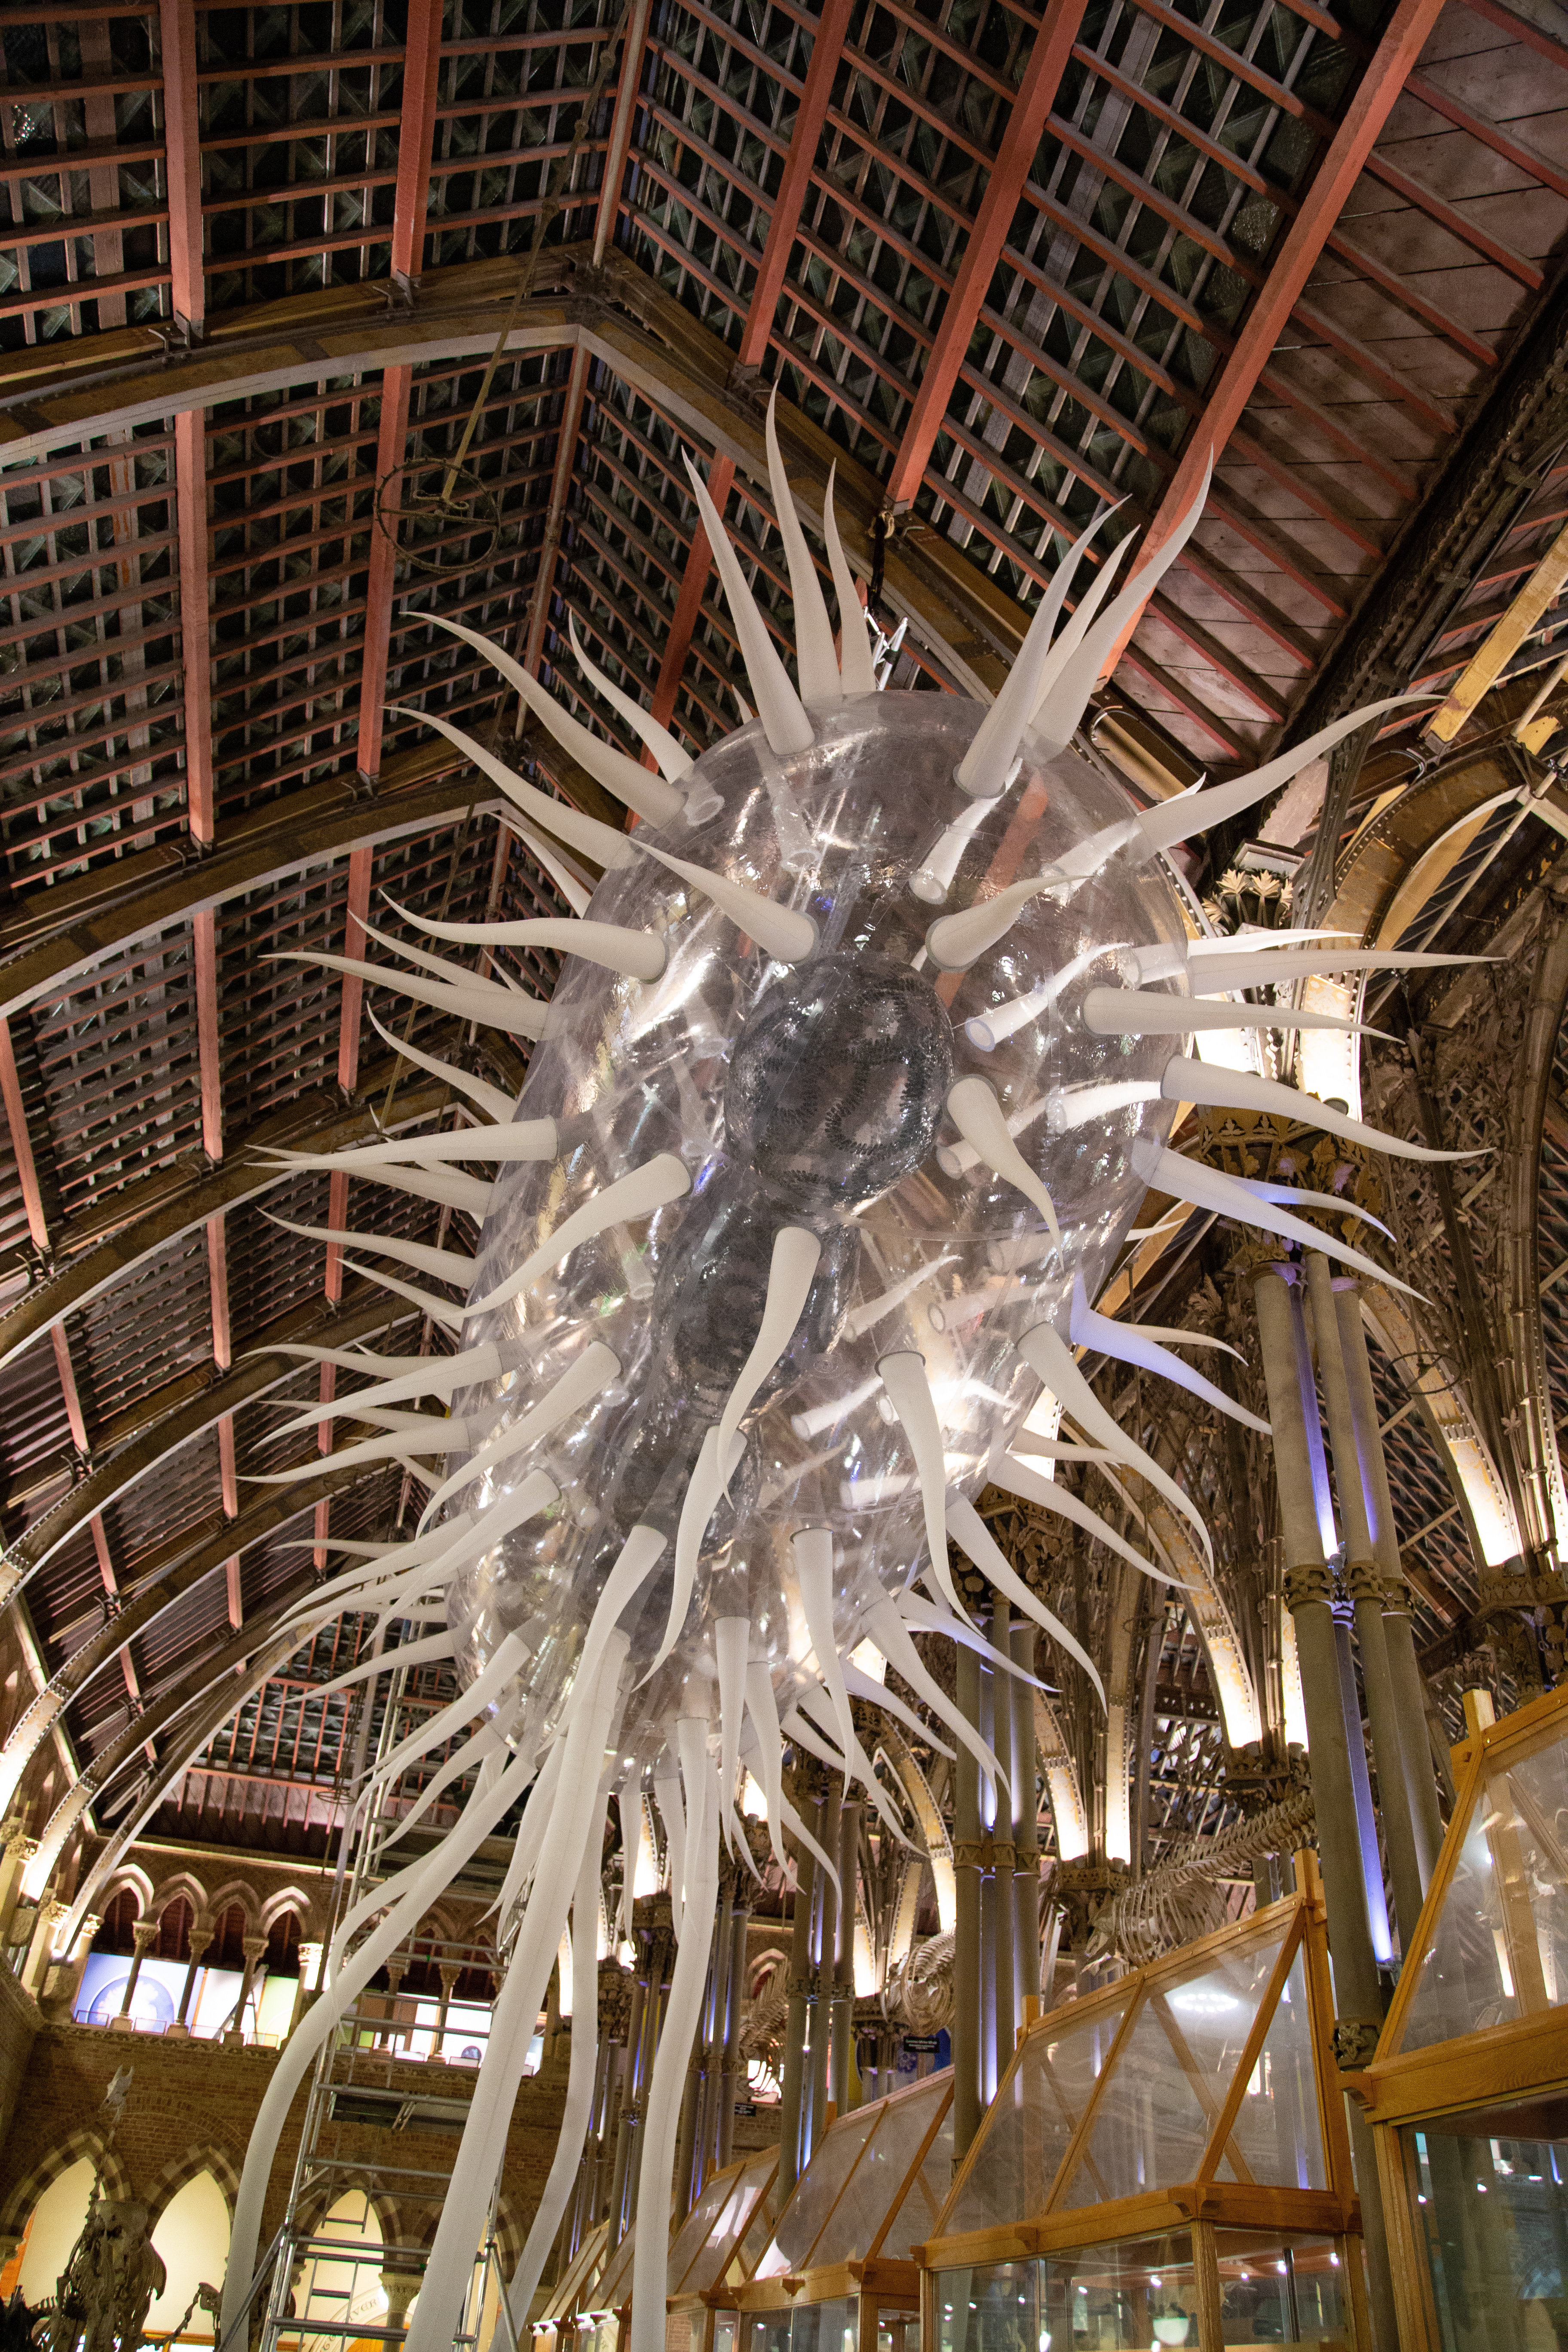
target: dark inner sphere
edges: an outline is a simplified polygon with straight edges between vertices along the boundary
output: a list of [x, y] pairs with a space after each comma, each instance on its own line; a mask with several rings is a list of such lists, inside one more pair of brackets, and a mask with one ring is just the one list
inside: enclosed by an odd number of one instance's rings
[[873, 1198], [917, 1168], [931, 1149], [952, 1078], [952, 1034], [946, 1012], [927, 981], [883, 959], [833, 952], [795, 970], [768, 991], [741, 1031], [725, 1085], [724, 1107], [728, 1145], [774, 1197], [799, 1213], [822, 1215]]

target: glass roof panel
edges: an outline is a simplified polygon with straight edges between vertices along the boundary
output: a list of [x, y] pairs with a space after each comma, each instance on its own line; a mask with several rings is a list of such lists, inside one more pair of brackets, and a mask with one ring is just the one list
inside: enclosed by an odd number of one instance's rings
[[[1286, 1931], [1282, 1926], [1265, 1940], [1229, 1948], [1173, 1979], [1163, 1970], [1147, 1983], [1143, 2003], [1098, 2100], [1089, 2134], [1058, 2202], [1063, 2208], [1088, 2205], [1196, 2178]], [[1237, 2178], [1233, 2134], [1221, 2177]]]
[[1121, 1995], [1080, 2019], [1066, 2011], [1058, 2031], [1029, 2033], [984, 2124], [974, 2163], [942, 2222], [943, 2236], [1021, 2220], [1044, 2210], [1058, 2169], [1085, 2112], [1124, 2015], [1127, 1997]]
[[1510, 1746], [1505, 1759], [1487, 1765], [1477, 1782], [1468, 1820], [1436, 1919], [1417, 1958], [1418, 1973], [1394, 2047], [1407, 2052], [1557, 2006], [1568, 1996], [1568, 1734], [1556, 1723], [1525, 1751]]

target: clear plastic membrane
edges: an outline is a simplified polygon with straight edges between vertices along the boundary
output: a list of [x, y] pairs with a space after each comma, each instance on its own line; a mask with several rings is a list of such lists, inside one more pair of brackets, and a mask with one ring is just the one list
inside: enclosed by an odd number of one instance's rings
[[[771, 961], [708, 898], [648, 856], [605, 876], [592, 895], [592, 919], [658, 931], [668, 947], [663, 976], [646, 984], [568, 959], [517, 1112], [560, 1121], [560, 1159], [500, 1167], [481, 1234], [473, 1297], [484, 1297], [604, 1187], [664, 1151], [680, 1156], [691, 1191], [635, 1226], [611, 1226], [504, 1307], [467, 1318], [462, 1344], [521, 1342], [526, 1360], [500, 1381], [453, 1397], [478, 1450], [535, 1404], [595, 1341], [612, 1349], [621, 1370], [592, 1406], [456, 1497], [453, 1507], [489, 1506], [543, 1468], [560, 1491], [548, 1512], [507, 1534], [452, 1583], [447, 1603], [462, 1670], [477, 1674], [508, 1633], [521, 1637], [527, 1711], [557, 1712], [609, 1567], [638, 1521], [668, 1535], [661, 1563], [626, 1617], [634, 1687], [622, 1726], [622, 1757], [651, 1764], [684, 1713], [716, 1717], [714, 1623], [744, 1616], [784, 1712], [817, 1680], [789, 1553], [800, 1529], [834, 1531], [835, 1633], [843, 1652], [862, 1638], [865, 1612], [923, 1565], [926, 1527], [912, 1452], [877, 1370], [879, 1359], [904, 1350], [924, 1358], [951, 1487], [973, 1499], [995, 1444], [1017, 1429], [1040, 1391], [1015, 1344], [1034, 1323], [1065, 1318], [1076, 1272], [1093, 1298], [1145, 1190], [1130, 1157], [1136, 1139], [1164, 1143], [1175, 1108], [1157, 1097], [1170, 1040], [1093, 1035], [1080, 1018], [1086, 991], [1115, 982], [1119, 954], [1185, 940], [1178, 893], [1158, 864], [1114, 856], [1098, 874], [1028, 901], [998, 943], [964, 973], [942, 974], [922, 952], [935, 907], [910, 889], [935, 837], [966, 807], [952, 773], [985, 713], [960, 697], [885, 692], [816, 716], [811, 750], [778, 755], [754, 721], [706, 753], [686, 782], [705, 816], [632, 834], [814, 919], [816, 953], [795, 966]], [[1070, 752], [1037, 763], [1023, 764], [967, 832], [945, 905], [957, 908], [1031, 877], [1133, 809], [1121, 788]], [[648, 1679], [670, 1612], [678, 1521], [705, 1432], [717, 1422], [758, 1332], [775, 1234], [785, 1224], [808, 1228], [822, 1252], [795, 1333], [742, 1423], [746, 1448], [705, 1534], [693, 1600], [674, 1651]], [[978, 1075], [993, 1088], [1018, 1148], [1054, 1201], [1068, 1263], [1058, 1263], [1038, 1208], [964, 1149], [944, 1105], [955, 1081]], [[1129, 1089], [1124, 1106], [1077, 1127], [1044, 1116], [1044, 1098], [1112, 1083]], [[1041, 1013], [982, 1052], [963, 1024], [1041, 990]]]

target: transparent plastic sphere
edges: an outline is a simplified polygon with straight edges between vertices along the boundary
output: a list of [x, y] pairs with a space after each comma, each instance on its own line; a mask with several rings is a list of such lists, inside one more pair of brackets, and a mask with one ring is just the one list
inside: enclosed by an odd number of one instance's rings
[[[473, 1296], [484, 1297], [591, 1196], [662, 1151], [679, 1154], [692, 1181], [681, 1201], [581, 1245], [524, 1295], [465, 1324], [464, 1345], [500, 1341], [519, 1363], [501, 1383], [453, 1399], [485, 1443], [528, 1410], [595, 1340], [613, 1349], [621, 1371], [588, 1411], [468, 1490], [458, 1502], [482, 1507], [545, 1469], [561, 1497], [455, 1580], [448, 1603], [463, 1666], [475, 1672], [509, 1632], [527, 1649], [521, 1687], [531, 1707], [557, 1708], [610, 1564], [639, 1520], [668, 1533], [661, 1565], [626, 1618], [634, 1677], [645, 1675], [666, 1633], [679, 1510], [704, 1433], [718, 1418], [755, 1338], [777, 1229], [805, 1224], [823, 1248], [795, 1336], [744, 1420], [745, 1453], [704, 1543], [694, 1600], [674, 1653], [627, 1704], [621, 1753], [650, 1762], [715, 1673], [711, 1626], [723, 1616], [750, 1621], [752, 1658], [769, 1664], [782, 1711], [816, 1678], [790, 1566], [790, 1538], [806, 1526], [834, 1529], [837, 1635], [847, 1652], [879, 1595], [901, 1591], [926, 1554], [915, 1462], [876, 1369], [894, 1350], [921, 1355], [943, 1433], [948, 1483], [971, 1497], [1040, 1392], [1016, 1344], [1034, 1324], [1063, 1318], [1077, 1274], [1092, 1299], [1144, 1192], [1130, 1159], [1138, 1138], [1164, 1142], [1174, 1110], [1158, 1093], [1172, 1039], [1095, 1036], [1080, 1018], [1085, 991], [1115, 982], [1118, 952], [1184, 938], [1180, 899], [1161, 866], [1116, 856], [1090, 879], [1030, 900], [995, 947], [961, 974], [938, 971], [923, 950], [931, 919], [1039, 873], [1083, 840], [1134, 813], [1122, 791], [1072, 753], [1023, 767], [979, 815], [952, 778], [984, 713], [960, 696], [888, 692], [816, 717], [808, 752], [776, 755], [754, 721], [705, 754], [689, 782], [704, 819], [632, 834], [812, 916], [817, 953], [794, 968], [772, 961], [707, 898], [650, 857], [604, 877], [590, 917], [661, 934], [668, 950], [662, 978], [643, 983], [568, 959], [521, 1097], [518, 1115], [560, 1121], [560, 1158], [500, 1170], [483, 1231]], [[945, 1108], [953, 1081], [975, 1075], [992, 1085], [1020, 1150], [1051, 1193], [1064, 1240], [1062, 1265], [1037, 1208], [965, 1149]], [[938, 899], [945, 828], [966, 826], [946, 898]]]

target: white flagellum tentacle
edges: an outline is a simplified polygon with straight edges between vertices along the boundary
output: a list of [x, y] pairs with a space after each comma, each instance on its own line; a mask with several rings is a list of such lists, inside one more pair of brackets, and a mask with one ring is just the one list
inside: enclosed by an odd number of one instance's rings
[[682, 1934], [684, 1894], [686, 1880], [686, 1812], [677, 1759], [668, 1749], [653, 1777], [654, 1801], [665, 1829], [666, 1864], [672, 1910], [672, 1933], [679, 1943]]
[[1044, 1606], [1011, 1566], [972, 1504], [959, 1494], [950, 1493], [947, 1508], [949, 1532], [974, 1566], [980, 1570], [1012, 1605], [1032, 1620], [1084, 1670], [1103, 1708], [1106, 1697], [1102, 1679], [1091, 1657], [1056, 1615]]
[[1369, 1223], [1392, 1242], [1396, 1239], [1390, 1228], [1351, 1196], [1303, 1189], [1293, 1185], [1254, 1179], [1236, 1179], [1258, 1202], [1273, 1205], [1290, 1205], [1324, 1210], [1333, 1214]]
[[691, 771], [693, 761], [673, 735], [630, 695], [612, 681], [589, 657], [578, 635], [575, 617], [568, 614], [568, 635], [575, 657], [584, 675], [595, 691], [614, 707], [640, 737], [654, 756], [662, 775], [671, 785], [679, 785]]
[[668, 954], [663, 939], [657, 932], [574, 918], [545, 918], [481, 924], [453, 924], [417, 917], [387, 899], [408, 923], [432, 937], [478, 948], [528, 947], [576, 955], [599, 967], [644, 982], [658, 981], [665, 971]]
[[[1071, 547], [1053, 573], [1006, 677], [955, 772], [954, 780], [966, 793], [994, 798], [1006, 785], [1038, 707], [1052, 652], [1054, 635], [1063, 603], [1081, 555], [1115, 507], [1101, 512]], [[1114, 558], [1105, 569], [1114, 570]]]
[[1084, 1025], [1095, 1035], [1178, 1035], [1249, 1028], [1285, 1028], [1339, 1032], [1342, 1034], [1382, 1035], [1348, 1017], [1307, 1008], [1259, 1006], [1222, 998], [1184, 996], [1113, 987], [1089, 989], [1081, 1003]]
[[433, 611], [423, 617], [475, 646], [500, 672], [560, 746], [607, 791], [652, 824], [667, 824], [682, 814], [683, 794], [574, 719], [522, 665], [492, 641]]
[[703, 1537], [743, 1453], [745, 1441], [739, 1434], [731, 1435], [728, 1455], [721, 1465], [718, 1424], [706, 1430], [686, 1490], [677, 1530], [671, 1603], [668, 1624], [660, 1648], [641, 1679], [646, 1683], [668, 1659], [681, 1633], [691, 1601]]
[[[386, 1406], [430, 1394], [449, 1400], [458, 1388], [498, 1381], [527, 1359], [520, 1345], [488, 1342], [453, 1355], [419, 1359], [396, 1376], [325, 1404], [312, 1405], [272, 1434], [276, 1437], [289, 1434], [331, 1418], [353, 1415], [363, 1408]], [[354, 1357], [348, 1351], [310, 1351], [346, 1368], [367, 1370], [374, 1368], [369, 1360]]]
[[531, 1287], [574, 1250], [615, 1224], [639, 1220], [680, 1198], [690, 1190], [691, 1176], [682, 1161], [672, 1153], [662, 1153], [604, 1188], [556, 1228], [497, 1289], [469, 1304], [469, 1314], [489, 1313]]
[[534, 1406], [479, 1449], [460, 1469], [450, 1475], [430, 1498], [422, 1518], [427, 1519], [443, 1503], [500, 1465], [539, 1444], [571, 1417], [588, 1409], [620, 1375], [622, 1363], [613, 1349], [601, 1341], [592, 1341]]
[[472, 977], [463, 985], [424, 978], [392, 966], [322, 952], [285, 951], [263, 959], [269, 962], [296, 961], [337, 971], [390, 990], [461, 1020], [486, 1024], [537, 1040], [543, 1034], [547, 1009], [542, 1001]]
[[764, 436], [773, 500], [788, 567], [795, 623], [795, 650], [801, 698], [807, 709], [834, 709], [842, 698], [844, 692], [831, 625], [819, 578], [795, 509], [776, 433], [776, 388], [767, 404]]
[[[434, 712], [389, 705], [391, 713], [432, 727], [485, 773], [533, 824], [606, 870], [624, 870], [631, 865], [634, 853], [626, 835], [536, 788], [501, 761], [485, 744]], [[427, 618], [461, 635], [470, 635], [432, 613]], [[486, 641], [477, 639], [489, 656], [493, 650]], [[648, 782], [656, 781], [644, 771]]]
[[767, 1287], [756, 1338], [722, 1411], [717, 1428], [716, 1452], [727, 1456], [730, 1442], [767, 1377], [793, 1341], [820, 1263], [821, 1243], [816, 1235], [802, 1226], [784, 1226], [774, 1234]]
[[930, 851], [911, 873], [909, 886], [912, 896], [923, 904], [939, 905], [945, 901], [966, 848], [992, 810], [993, 799], [983, 797], [972, 800], [941, 832]]
[[845, 1329], [848, 1338], [858, 1339], [899, 1308], [920, 1288], [947, 1265], [956, 1261], [958, 1253], [948, 1252], [905, 1276], [878, 1297], [853, 1309], [846, 1319]]
[[930, 1725], [922, 1721], [890, 1691], [856, 1664], [853, 1656], [846, 1656], [841, 1660], [846, 1686], [851, 1698], [858, 1698], [880, 1709], [944, 1757], [952, 1759], [954, 1751], [934, 1735]]
[[959, 1080], [949, 1092], [946, 1108], [963, 1139], [994, 1173], [1023, 1194], [1043, 1215], [1059, 1257], [1062, 1254], [1062, 1238], [1055, 1208], [1044, 1182], [1026, 1160], [1014, 1141], [994, 1091], [983, 1077], [970, 1076]]
[[[703, 1998], [719, 1887], [719, 1797], [704, 1720], [683, 1717], [676, 1727], [688, 1811], [687, 1915], [700, 1929], [683, 1937], [673, 1970], [647, 2096], [638, 2186], [638, 2212], [662, 2216], [669, 2203], [684, 2083]], [[638, 2231], [634, 2247], [629, 2352], [665, 2352], [668, 2236], [661, 2226]]]
[[782, 755], [810, 751], [814, 740], [810, 719], [790, 680], [763, 617], [747, 586], [738, 556], [701, 478], [689, 455], [684, 461], [734, 625], [752, 690], [767, 740], [774, 752]]
[[1336, 1137], [1395, 1157], [1426, 1162], [1448, 1162], [1489, 1155], [1486, 1148], [1470, 1150], [1441, 1150], [1391, 1136], [1329, 1106], [1315, 1096], [1249, 1072], [1230, 1070], [1180, 1055], [1166, 1065], [1162, 1079], [1162, 1092], [1167, 1100], [1219, 1108], [1260, 1110], [1271, 1116], [1310, 1119], [1310, 1124]]
[[354, 1273], [376, 1286], [401, 1298], [441, 1326], [455, 1332], [460, 1331], [466, 1318], [467, 1310], [375, 1267], [345, 1255], [342, 1262], [345, 1271]]
[[1052, 1325], [1043, 1322], [1023, 1336], [1017, 1350], [1079, 1428], [1155, 1487], [1194, 1528], [1208, 1566], [1213, 1567], [1213, 1552], [1206, 1526], [1193, 1502], [1166, 1472], [1124, 1433], [1079, 1371], [1070, 1347]]
[[831, 1703], [839, 1742], [846, 1758], [855, 1759], [859, 1749], [835, 1634], [833, 1600], [834, 1538], [831, 1528], [821, 1526], [799, 1529], [792, 1538], [791, 1548], [796, 1584], [820, 1679]]
[[354, 1245], [371, 1248], [412, 1269], [466, 1289], [471, 1282], [476, 1261], [468, 1255], [369, 1232], [340, 1228], [321, 1228], [297, 1223], [264, 1212], [268, 1222], [296, 1236], [339, 1245]]
[[[1071, 725], [1063, 737], [1053, 705], [1071, 710], [1074, 665], [1085, 640], [1110, 591], [1132, 542], [1129, 534], [1110, 551], [1051, 649], [1051, 657], [1038, 679], [1034, 704], [1033, 727], [1047, 746], [1057, 748], [1071, 735]], [[1098, 518], [1092, 529], [1097, 530], [1114, 509]]]
[[397, 1057], [449, 1085], [490, 1118], [504, 1124], [512, 1118], [513, 1097], [489, 1083], [410, 1044], [406, 1039], [398, 1039], [381, 1024], [373, 1008], [366, 1007], [367, 1017], [380, 1037]]
[[750, 936], [765, 953], [790, 965], [805, 961], [815, 953], [818, 940], [817, 925], [810, 916], [781, 906], [763, 894], [685, 859], [680, 859], [649, 843], [639, 843], [638, 846], [721, 909], [741, 930]]
[[1081, 1271], [1075, 1274], [1069, 1328], [1071, 1340], [1077, 1345], [1160, 1375], [1262, 1436], [1271, 1435], [1271, 1424], [1243, 1406], [1164, 1347], [1135, 1328], [1100, 1314], [1089, 1306], [1084, 1291]]
[[844, 697], [857, 698], [877, 692], [877, 681], [866, 617], [852, 572], [843, 550], [835, 510], [835, 490], [837, 460], [831, 466], [825, 496], [823, 521], [824, 538], [839, 611], [839, 664]]
[[750, 1621], [747, 1617], [725, 1616], [716, 1619], [713, 1629], [721, 1731], [720, 1784], [727, 1841], [738, 1769], [749, 1654]]
[[953, 914], [939, 917], [929, 926], [924, 941], [932, 964], [942, 972], [965, 971], [1005, 936], [1027, 905], [1056, 887], [1056, 871], [1052, 871], [1011, 886]]
[[989, 1053], [1018, 1031], [1047, 1013], [1063, 992], [1104, 955], [1117, 952], [1113, 944], [1089, 947], [1033, 990], [964, 1022], [964, 1035], [978, 1050]]
[[984, 1779], [994, 1787], [1003, 1778], [1002, 1767], [989, 1746], [942, 1691], [922, 1664], [908, 1628], [890, 1598], [884, 1597], [876, 1603], [866, 1619], [869, 1637], [891, 1667], [911, 1689], [920, 1700], [973, 1757]]
[[555, 1956], [585, 1843], [596, 1837], [603, 1814], [600, 1783], [605, 1744], [618, 1712], [618, 1686], [626, 1653], [625, 1636], [613, 1638], [596, 1682], [576, 1712], [566, 1736], [559, 1785], [530, 1896], [493, 2015], [490, 2035], [472, 2093], [468, 2117], [406, 2340], [405, 2352], [450, 2352], [472, 2276], [475, 2216], [484, 2212], [500, 2166], [534, 2025]]
[[426, 1908], [461, 1868], [520, 1795], [532, 1771], [515, 1765], [490, 1790], [472, 1797], [458, 1822], [436, 1850], [401, 1874], [405, 1889], [394, 1900], [399, 1879], [381, 1884], [377, 1902], [392, 1904], [388, 1915], [349, 1958], [333, 1987], [320, 1997], [289, 2038], [272, 2070], [251, 2134], [233, 2215], [219, 2338], [245, 2336], [242, 2321], [252, 2285], [263, 2206], [280, 2132], [296, 2094], [310, 2071], [321, 2044], [333, 2032], [344, 2010], [405, 1938], [415, 1931]]
[[567, 2086], [560, 2127], [551, 2168], [521, 2254], [508, 2290], [509, 2310], [520, 2341], [526, 2333], [531, 2302], [554, 2242], [577, 2176], [592, 2109], [597, 2058], [597, 1945], [601, 1858], [599, 1844], [590, 1833], [584, 1843], [573, 1898], [571, 1940], [574, 2005]]
[[1198, 994], [1288, 984], [1301, 979], [1341, 973], [1441, 970], [1490, 960], [1483, 957], [1440, 955], [1423, 950], [1361, 950], [1309, 951], [1286, 949], [1245, 954], [1217, 954], [1211, 951], [1219, 942], [1192, 941], [1184, 960], [1190, 988]]
[[1131, 1166], [1149, 1189], [1186, 1202], [1192, 1206], [1275, 1234], [1303, 1248], [1320, 1250], [1368, 1278], [1415, 1297], [1422, 1295], [1363, 1253], [1338, 1240], [1329, 1229], [1309, 1224], [1271, 1203], [1240, 1181], [1140, 1138], [1131, 1147]]
[[913, 1455], [920, 1483], [931, 1567], [943, 1591], [956, 1610], [963, 1607], [952, 1584], [947, 1558], [945, 1507], [947, 1479], [941, 1425], [929, 1384], [924, 1358], [915, 1350], [899, 1350], [881, 1357], [877, 1366]]
[[1405, 693], [1368, 705], [1334, 722], [1272, 761], [1228, 782], [1160, 803], [1142, 813], [1137, 822], [1148, 854], [1170, 848], [1216, 824], [1240, 814], [1290, 781], [1316, 759], [1323, 757], [1348, 736], [1393, 711], [1428, 698]]
[[278, 1150], [268, 1155], [289, 1167], [360, 1175], [395, 1165], [472, 1161], [512, 1164], [553, 1160], [560, 1150], [560, 1134], [556, 1120], [544, 1118], [482, 1125], [430, 1134], [402, 1136], [331, 1154], [313, 1154]]

